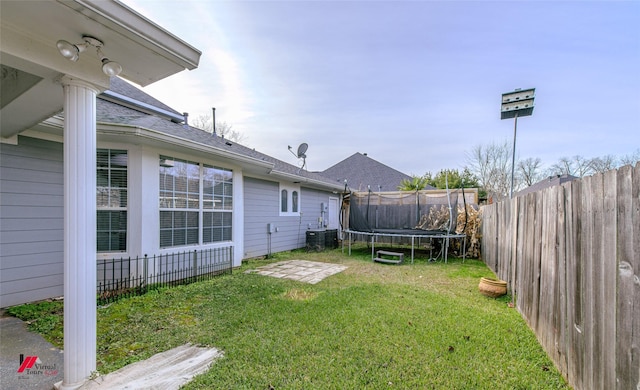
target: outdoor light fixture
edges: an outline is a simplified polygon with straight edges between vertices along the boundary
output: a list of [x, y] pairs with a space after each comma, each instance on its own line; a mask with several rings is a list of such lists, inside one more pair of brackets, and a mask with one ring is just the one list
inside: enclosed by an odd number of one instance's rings
[[[56, 45], [61, 55], [71, 61], [76, 62], [79, 58], [80, 49], [79, 47], [68, 42], [64, 40], [59, 40]], [[81, 46], [84, 48], [81, 50], [84, 50], [85, 46]]]
[[119, 63], [110, 60], [102, 54], [100, 48], [97, 48], [97, 53], [102, 63], [102, 71], [107, 75], [111, 77], [119, 75], [122, 71], [122, 67]]
[[502, 94], [501, 115], [501, 119], [507, 119], [514, 118], [514, 127], [513, 150], [512, 156], [511, 179], [510, 198], [513, 198], [514, 181], [515, 155], [517, 124], [517, 120], [519, 116], [528, 116], [532, 115], [534, 106], [535, 88], [525, 89], [526, 90], [516, 89], [515, 91]]
[[57, 41], [56, 45], [61, 55], [71, 61], [74, 62], [78, 61], [80, 54], [91, 47], [96, 49], [96, 53], [102, 64], [102, 70], [106, 75], [111, 77], [119, 75], [122, 71], [122, 67], [119, 63], [110, 60], [102, 53], [101, 49], [104, 45], [103, 42], [96, 38], [86, 35], [82, 35], [83, 43], [75, 44], [62, 40]]

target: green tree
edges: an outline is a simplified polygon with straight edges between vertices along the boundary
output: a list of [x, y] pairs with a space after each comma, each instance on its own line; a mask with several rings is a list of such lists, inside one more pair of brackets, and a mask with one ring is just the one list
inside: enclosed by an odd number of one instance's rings
[[427, 179], [423, 176], [412, 176], [412, 179], [403, 179], [398, 187], [398, 190], [403, 191], [418, 191], [424, 189], [428, 184]]
[[454, 169], [444, 169], [440, 171], [434, 176], [429, 172], [424, 175], [428, 184], [436, 188], [440, 189], [451, 188], [449, 189], [458, 188], [479, 188], [478, 180], [470, 171], [470, 170], [466, 168], [461, 171]]

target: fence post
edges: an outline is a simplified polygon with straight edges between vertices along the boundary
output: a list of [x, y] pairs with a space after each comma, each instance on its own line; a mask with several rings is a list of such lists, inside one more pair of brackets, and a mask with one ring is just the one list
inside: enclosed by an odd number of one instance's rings
[[148, 274], [148, 259], [147, 254], [144, 254], [143, 263], [143, 275], [144, 279], [143, 280], [143, 287], [145, 290], [145, 292], [148, 285], [149, 285]]
[[192, 270], [193, 275], [192, 276], [194, 280], [197, 280], [198, 272], [197, 273], [198, 259], [198, 255], [197, 250], [194, 250], [193, 259], [193, 272]]

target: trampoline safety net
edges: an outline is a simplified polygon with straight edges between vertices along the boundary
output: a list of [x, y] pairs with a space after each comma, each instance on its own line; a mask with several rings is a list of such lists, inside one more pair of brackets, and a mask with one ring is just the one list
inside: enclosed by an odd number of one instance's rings
[[349, 204], [349, 229], [354, 231], [398, 234], [413, 233], [420, 234], [455, 233], [457, 226], [458, 202], [463, 202], [464, 195], [459, 189], [445, 194], [433, 194], [426, 191], [404, 192], [383, 192], [379, 193], [369, 192], [355, 192], [351, 193]]

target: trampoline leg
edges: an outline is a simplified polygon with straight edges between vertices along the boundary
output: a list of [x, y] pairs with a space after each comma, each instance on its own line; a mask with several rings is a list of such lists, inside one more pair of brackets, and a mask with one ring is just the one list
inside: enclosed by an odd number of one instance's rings
[[375, 240], [375, 236], [373, 234], [371, 240], [372, 249], [371, 256], [373, 262], [374, 260], [374, 249], [375, 243], [374, 245]]
[[466, 234], [463, 239], [463, 246], [462, 251], [463, 249], [463, 264], [464, 264], [466, 257]]
[[448, 263], [448, 251], [449, 241], [449, 237], [447, 236], [444, 243], [445, 244], [444, 253], [445, 263]]
[[432, 253], [433, 255], [433, 238], [430, 237], [429, 240], [429, 249], [430, 253], [429, 257], [429, 261], [431, 261], [433, 258]]
[[411, 264], [415, 263], [414, 262], [414, 236], [412, 236], [411, 239], [411, 247], [412, 245], [411, 252]]

